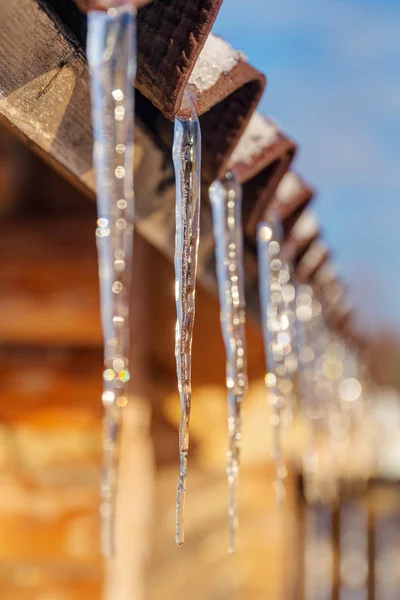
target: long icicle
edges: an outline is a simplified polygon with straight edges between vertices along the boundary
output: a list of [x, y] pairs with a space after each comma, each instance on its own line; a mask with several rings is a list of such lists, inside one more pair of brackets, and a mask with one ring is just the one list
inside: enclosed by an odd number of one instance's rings
[[189, 437], [189, 429], [192, 391], [191, 385], [192, 344], [195, 313], [195, 294], [200, 222], [200, 207], [201, 135], [199, 122], [196, 111], [196, 100], [194, 92], [189, 86], [185, 91], [180, 110], [175, 119], [173, 154], [176, 182], [176, 238], [175, 261], [175, 288], [177, 315], [175, 348], [177, 368], [177, 376], [181, 407], [181, 418], [179, 434], [180, 469], [177, 489], [176, 520], [176, 542], [180, 547], [184, 542], [184, 517]]
[[281, 442], [282, 430], [282, 412], [284, 408], [284, 398], [279, 386], [280, 368], [284, 367], [284, 349], [286, 342], [281, 341], [278, 336], [282, 329], [282, 317], [280, 308], [283, 304], [282, 297], [282, 287], [279, 281], [279, 275], [281, 271], [282, 263], [280, 256], [281, 247], [274, 222], [260, 222], [257, 232], [259, 267], [259, 283], [262, 319], [266, 364], [266, 383], [270, 399], [275, 411], [272, 418], [273, 432], [273, 453], [276, 466], [277, 477], [275, 487], [278, 500], [281, 504], [285, 497], [285, 489], [286, 469], [282, 454]]
[[247, 387], [247, 358], [245, 324], [246, 319], [243, 258], [243, 236], [241, 219], [242, 189], [233, 175], [229, 173], [223, 180], [214, 182], [210, 189], [210, 197], [213, 214], [213, 224], [216, 247], [216, 258], [220, 305], [220, 320], [226, 351], [226, 380], [229, 414], [228, 420], [229, 442], [227, 472], [230, 493], [229, 506], [229, 553], [235, 553], [237, 522], [237, 489], [239, 474], [241, 434], [241, 409], [242, 399]]
[[114, 554], [114, 530], [116, 495], [117, 455], [121, 418], [120, 409], [127, 404], [127, 384], [129, 380], [129, 345], [130, 341], [129, 306], [133, 249], [134, 205], [133, 170], [134, 148], [134, 85], [136, 70], [136, 14], [130, 0], [103, 1], [94, 4], [88, 15], [88, 58], [91, 76], [92, 102], [92, 116], [94, 131], [94, 163], [96, 175], [98, 219], [96, 232], [99, 266], [101, 314], [104, 339], [104, 384], [102, 398], [105, 411], [103, 448], [104, 456], [101, 489], [102, 551], [107, 558]]

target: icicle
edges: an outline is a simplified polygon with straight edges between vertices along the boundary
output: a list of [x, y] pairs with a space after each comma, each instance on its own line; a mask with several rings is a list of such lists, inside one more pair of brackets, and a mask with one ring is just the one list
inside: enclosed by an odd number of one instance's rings
[[328, 329], [323, 317], [321, 305], [314, 290], [309, 285], [301, 285], [298, 290], [297, 303], [297, 316], [304, 329], [303, 342], [300, 352], [300, 384], [303, 398], [302, 403], [303, 412], [310, 423], [311, 433], [309, 446], [303, 458], [305, 493], [309, 501], [333, 502], [337, 499], [339, 490], [338, 465], [340, 454], [340, 447], [343, 439], [338, 400], [338, 385], [343, 370], [342, 359], [342, 350], [335, 337]]
[[[339, 592], [338, 596], [340, 600], [345, 600], [349, 598], [364, 599], [371, 597], [368, 590], [370, 561], [369, 552], [369, 536], [368, 511], [365, 505], [362, 501], [353, 500], [344, 501], [340, 507], [339, 530], [339, 571], [340, 575], [339, 584]], [[390, 597], [385, 594], [376, 597], [380, 600]], [[384, 571], [390, 576], [390, 568]], [[358, 569], [354, 569], [354, 565], [359, 565]], [[392, 597], [397, 597], [397, 593]]]
[[[276, 486], [278, 501], [283, 501], [285, 494], [284, 482], [287, 474], [285, 465], [281, 455], [281, 446], [282, 428], [285, 421], [293, 419], [293, 393], [298, 364], [298, 343], [296, 327], [296, 315], [295, 306], [296, 290], [293, 280], [293, 267], [290, 261], [286, 258], [282, 248], [284, 235], [283, 228], [279, 215], [279, 199], [269, 208], [266, 222], [260, 225], [259, 247], [265, 246], [263, 258], [265, 262], [264, 268], [268, 276], [263, 276], [260, 270], [260, 285], [261, 295], [264, 299], [263, 309], [265, 313], [264, 335], [266, 347], [267, 369], [269, 364], [270, 371], [266, 379], [266, 384], [271, 392], [270, 398], [274, 401], [275, 413], [272, 418], [274, 426], [274, 452], [278, 475]], [[262, 232], [267, 233], [270, 240], [263, 240]], [[266, 292], [262, 293], [262, 286], [266, 286]]]
[[282, 319], [281, 309], [283, 304], [282, 297], [282, 286], [280, 280], [282, 264], [280, 257], [281, 245], [277, 239], [276, 228], [271, 223], [261, 222], [258, 227], [257, 235], [258, 241], [259, 271], [259, 281], [262, 321], [266, 359], [267, 373], [265, 379], [270, 401], [275, 410], [271, 420], [273, 427], [273, 453], [277, 471], [277, 478], [275, 485], [278, 501], [283, 502], [285, 495], [285, 481], [287, 473], [282, 454], [281, 442], [282, 420], [282, 414], [284, 407], [284, 397], [279, 385], [281, 374], [285, 372], [284, 360], [290, 351], [290, 337], [287, 331], [286, 323]]
[[96, 173], [98, 217], [96, 234], [98, 250], [102, 325], [104, 337], [104, 385], [102, 397], [105, 410], [104, 425], [104, 460], [101, 490], [102, 540], [103, 553], [110, 558], [114, 552], [114, 526], [117, 462], [117, 447], [121, 419], [120, 410], [127, 402], [126, 388], [130, 377], [128, 360], [130, 335], [129, 312], [130, 277], [132, 265], [134, 213], [133, 171], [134, 135], [134, 84], [136, 68], [136, 51], [135, 46], [136, 22], [134, 9], [130, 1], [115, 0], [96, 4], [88, 15], [88, 57], [91, 76], [92, 102], [92, 115], [94, 130], [94, 164]]
[[304, 518], [304, 595], [301, 596], [306, 600], [330, 600], [334, 597], [333, 593], [334, 577], [333, 514], [331, 506], [328, 504], [313, 503], [305, 506]]
[[189, 439], [189, 427], [191, 407], [191, 364], [192, 342], [195, 313], [195, 291], [199, 240], [201, 145], [201, 133], [195, 106], [196, 97], [189, 85], [185, 92], [180, 110], [175, 119], [175, 127], [173, 153], [176, 182], [176, 239], [175, 262], [175, 287], [177, 314], [176, 335], [176, 351], [177, 375], [181, 406], [181, 420], [179, 434], [180, 468], [177, 490], [176, 521], [176, 543], [181, 546], [184, 542], [184, 512]]
[[210, 197], [213, 214], [213, 224], [216, 249], [217, 272], [219, 289], [221, 326], [226, 349], [227, 360], [226, 371], [226, 383], [228, 394], [229, 417], [228, 419], [229, 443], [227, 473], [230, 491], [229, 509], [230, 525], [229, 552], [234, 554], [237, 523], [237, 504], [236, 495], [239, 473], [241, 430], [241, 407], [242, 399], [247, 387], [247, 359], [245, 329], [245, 301], [243, 255], [243, 236], [241, 222], [242, 189], [232, 174], [228, 174], [222, 181], [216, 181], [210, 188]]

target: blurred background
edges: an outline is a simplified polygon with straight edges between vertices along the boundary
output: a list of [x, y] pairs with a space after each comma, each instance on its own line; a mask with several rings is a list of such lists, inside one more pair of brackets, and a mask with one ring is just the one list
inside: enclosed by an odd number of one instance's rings
[[400, 21], [400, 4], [394, 0], [324, 0], [305, 0], [301, 2], [294, 0], [248, 0], [243, 12], [240, 0], [231, 0], [224, 3], [214, 29], [237, 47], [244, 49], [250, 61], [268, 75], [267, 91], [262, 101], [262, 109], [277, 120], [282, 127], [302, 144], [296, 163], [297, 168], [315, 184], [319, 192], [315, 209], [320, 217], [325, 237], [333, 251], [339, 269], [350, 285], [364, 329], [378, 334], [384, 328], [391, 330], [400, 328], [399, 314], [400, 292], [395, 275], [400, 269], [400, 255], [394, 249], [399, 226], [400, 210], [397, 200], [400, 185], [398, 164], [400, 118], [399, 113], [400, 42], [398, 32]]
[[183, 549], [175, 548], [174, 531], [179, 405], [176, 391], [173, 336], [175, 316], [172, 265], [137, 235], [135, 296], [139, 318], [133, 322], [137, 373], [135, 395], [126, 413], [126, 444], [122, 451], [125, 482], [121, 503], [126, 519], [120, 535], [126, 538], [125, 568], [106, 570], [99, 555], [98, 487], [100, 478], [102, 341], [99, 316], [94, 203], [82, 196], [7, 131], [0, 128], [0, 491], [0, 597], [9, 600], [96, 600], [106, 583], [113, 600], [132, 598], [156, 600], [190, 596], [191, 600], [398, 599], [400, 579], [400, 370], [400, 299], [398, 233], [400, 210], [396, 199], [399, 191], [400, 5], [396, 0], [279, 0], [246, 0], [225, 0], [214, 30], [247, 53], [252, 63], [267, 74], [269, 83], [261, 108], [301, 144], [296, 168], [319, 189], [315, 208], [339, 272], [349, 285], [361, 331], [367, 335], [372, 377], [368, 395], [380, 446], [374, 446], [374, 469], [367, 468], [370, 487], [356, 475], [355, 491], [330, 501], [305, 505], [301, 461], [310, 433], [300, 418], [283, 438], [288, 462], [286, 504], [278, 507], [274, 490], [275, 472], [271, 457], [272, 441], [264, 382], [264, 355], [259, 329], [249, 323], [250, 387], [244, 410], [243, 455], [239, 501], [240, 523], [236, 556], [227, 556], [226, 414], [224, 349], [219, 331], [219, 311], [216, 299], [199, 289], [194, 354], [194, 388], [187, 516], [187, 541]]

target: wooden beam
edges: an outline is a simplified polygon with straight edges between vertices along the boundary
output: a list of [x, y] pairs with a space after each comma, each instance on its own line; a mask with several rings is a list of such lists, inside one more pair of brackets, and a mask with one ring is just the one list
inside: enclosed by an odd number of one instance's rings
[[70, 40], [63, 36], [55, 25], [33, 0], [11, 0], [2, 7], [2, 18], [0, 24], [0, 115], [31, 147], [88, 193], [93, 193], [94, 182], [91, 164], [91, 154], [92, 150], [87, 68], [83, 56]]

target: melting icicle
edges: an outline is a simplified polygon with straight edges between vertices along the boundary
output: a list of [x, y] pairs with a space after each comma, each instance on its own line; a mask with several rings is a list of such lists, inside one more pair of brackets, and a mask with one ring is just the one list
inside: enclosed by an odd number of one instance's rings
[[98, 251], [102, 326], [104, 337], [104, 385], [102, 397], [105, 410], [104, 425], [104, 459], [101, 489], [102, 547], [104, 555], [112, 557], [114, 550], [114, 526], [117, 461], [116, 457], [121, 417], [120, 410], [127, 402], [126, 388], [130, 377], [128, 360], [130, 335], [129, 312], [130, 275], [132, 266], [134, 211], [133, 170], [134, 136], [134, 84], [136, 68], [136, 51], [135, 47], [136, 27], [135, 13], [130, 1], [113, 0], [102, 1], [90, 11], [88, 17], [88, 57], [91, 76], [92, 98], [92, 115], [94, 130], [94, 162], [96, 174], [98, 218], [96, 232]]
[[176, 239], [175, 262], [175, 289], [177, 313], [176, 334], [176, 356], [178, 387], [181, 405], [181, 418], [179, 434], [180, 470], [177, 488], [176, 523], [176, 543], [182, 546], [184, 542], [184, 514], [189, 438], [189, 427], [191, 407], [191, 360], [193, 331], [195, 315], [195, 291], [199, 240], [201, 147], [201, 132], [195, 106], [196, 98], [189, 85], [185, 92], [180, 109], [175, 119], [173, 154], [176, 182]]
[[316, 503], [305, 506], [304, 519], [304, 588], [302, 596], [305, 600], [331, 600], [336, 596], [333, 594], [334, 574], [333, 523], [333, 513], [330, 505]]
[[229, 418], [228, 417], [229, 443], [227, 472], [230, 491], [229, 511], [230, 521], [230, 529], [229, 550], [231, 554], [235, 551], [235, 540], [237, 525], [237, 506], [236, 495], [239, 472], [241, 432], [241, 407], [242, 399], [247, 387], [247, 360], [245, 330], [245, 301], [243, 255], [243, 236], [241, 222], [242, 189], [232, 174], [228, 174], [223, 180], [214, 182], [210, 189], [210, 196], [213, 213], [213, 219], [220, 303], [220, 317], [227, 358], [226, 375], [226, 384], [228, 392]]
[[282, 415], [284, 407], [284, 398], [280, 384], [280, 377], [286, 372], [284, 362], [286, 356], [291, 352], [291, 342], [285, 317], [281, 310], [283, 305], [281, 276], [282, 262], [280, 258], [281, 246], [277, 232], [277, 224], [261, 222], [258, 227], [259, 283], [264, 343], [266, 358], [267, 374], [265, 379], [269, 394], [269, 399], [275, 410], [274, 414], [271, 418], [274, 433], [273, 440], [273, 453], [277, 471], [277, 479], [275, 485], [278, 501], [283, 502], [285, 495], [285, 481], [287, 473], [285, 464], [282, 455], [281, 443]]
[[323, 318], [321, 304], [317, 298], [313, 289], [307, 285], [301, 285], [298, 290], [297, 301], [297, 318], [303, 329], [303, 338], [300, 353], [300, 383], [302, 395], [302, 408], [311, 425], [311, 436], [309, 446], [303, 458], [303, 467], [306, 497], [310, 501], [332, 502], [337, 499], [339, 489], [336, 465], [340, 454], [336, 446], [335, 434], [340, 430], [338, 438], [340, 442], [343, 438], [338, 409], [338, 381], [343, 370], [340, 345], [332, 337]]

